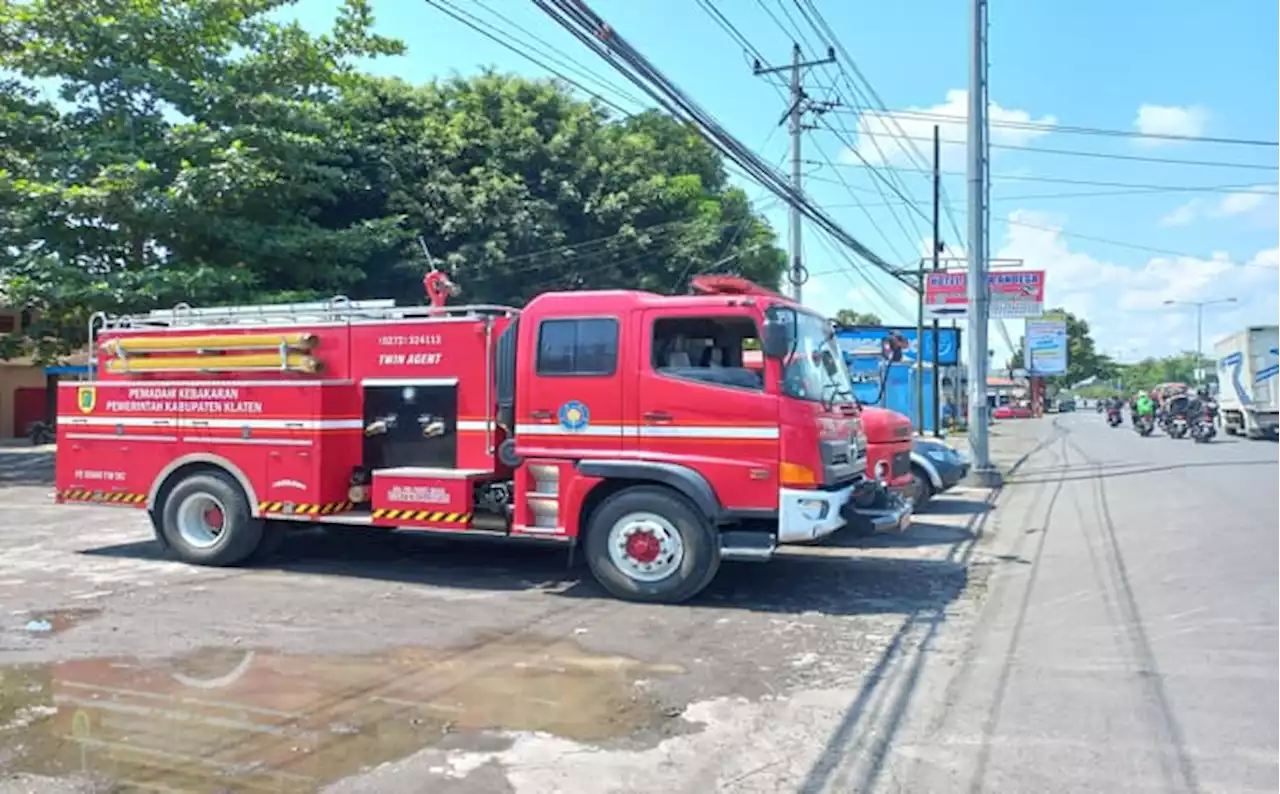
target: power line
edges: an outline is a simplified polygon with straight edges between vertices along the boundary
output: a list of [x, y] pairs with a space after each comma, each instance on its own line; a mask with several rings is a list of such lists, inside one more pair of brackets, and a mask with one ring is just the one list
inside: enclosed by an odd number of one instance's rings
[[[1005, 218], [998, 217], [994, 220], [1005, 224], [1053, 232], [1065, 237], [1079, 239], [1139, 251], [1202, 261], [1213, 261], [1213, 257], [1205, 257], [1181, 251], [1126, 242], [1074, 232], [1069, 232], [1057, 227], [1048, 226]], [[1248, 262], [1232, 262], [1227, 260], [1228, 264], [1239, 267], [1254, 268], [1276, 272], [1280, 272], [1276, 267]]]
[[543, 38], [514, 22], [508, 17], [480, 0], [471, 0], [472, 3], [486, 10], [493, 16], [547, 48], [558, 57], [553, 61], [611, 91], [634, 105], [643, 106], [643, 102], [631, 94]]
[[783, 175], [726, 131], [719, 121], [704, 110], [632, 46], [582, 0], [534, 0], [536, 6], [675, 117], [699, 132], [715, 149], [749, 173], [753, 179], [790, 204], [797, 207], [809, 220], [827, 231], [860, 256], [886, 272], [893, 273], [895, 268], [839, 225], [806, 195], [792, 187]]
[[[1075, 185], [1149, 190], [1156, 192], [1211, 192], [1254, 193], [1264, 195], [1276, 195], [1275, 191], [1252, 189], [1226, 189], [1214, 186], [1162, 185], [1073, 179], [1015, 174], [993, 174], [988, 178], [995, 180], [1038, 182]], [[877, 168], [906, 171], [906, 167], [881, 164]], [[945, 176], [964, 177], [968, 175], [963, 172], [947, 171], [941, 173]], [[857, 163], [837, 163], [836, 165], [847, 167], [862, 167]]]
[[[1280, 171], [1280, 166], [1221, 161], [1210, 161], [1178, 158], [1131, 155], [1101, 152], [1059, 149], [1024, 145], [989, 143], [991, 148], [1094, 158], [1179, 165]], [[874, 132], [863, 129], [858, 131], [857, 135], [875, 137], [879, 136], [898, 137], [892, 133]], [[942, 140], [942, 144], [965, 145], [966, 141]], [[929, 141], [933, 139], [919, 136], [908, 136], [914, 141]]]
[[[1082, 198], [1098, 198], [1143, 195], [1158, 195], [1168, 192], [1161, 188], [1153, 189], [1109, 190], [1009, 195], [993, 198], [991, 202], [1009, 203], [1042, 200], [1056, 200]], [[828, 209], [835, 209], [859, 206], [901, 206], [904, 202], [891, 200], [881, 204], [827, 204]], [[1237, 192], [1241, 189], [1256, 187], [1253, 183], [1239, 185], [1228, 185], [1216, 186], [1220, 191]], [[815, 180], [834, 184], [842, 184], [839, 180], [808, 177]], [[873, 192], [869, 189], [851, 185], [849, 189], [866, 193]]]
[[491, 32], [494, 28], [473, 16], [448, 5], [444, 0], [423, 0], [428, 4], [462, 24], [509, 51], [522, 57], [602, 103], [616, 110], [625, 116], [632, 116], [631, 111], [598, 92], [587, 87], [581, 82], [570, 77], [536, 57], [530, 55], [529, 51], [537, 52], [549, 60], [553, 60], [537, 48], [525, 42], [523, 43], [527, 50], [523, 50], [503, 38], [504, 31]]
[[733, 39], [752, 57], [763, 65], [769, 66], [768, 61], [761, 52], [714, 4], [712, 0], [696, 0], [699, 6]]
[[[841, 183], [849, 193], [855, 202], [854, 206], [861, 208], [866, 216], [868, 221], [885, 242], [892, 254], [901, 261], [907, 261], [891, 243], [888, 236], [876, 222], [864, 203], [858, 200], [854, 188], [841, 178], [840, 179]], [[877, 185], [877, 189], [884, 203], [880, 206], [892, 206], [884, 196]], [[823, 149], [815, 144], [820, 154], [830, 163], [830, 158]], [[905, 236], [911, 237], [902, 226], [895, 213], [893, 216], [898, 223]], [[840, 172], [836, 171], [837, 177]], [[831, 204], [827, 206], [831, 209]]]
[[[814, 29], [820, 38], [830, 42], [842, 58], [839, 64], [839, 75], [854, 94], [855, 98], [860, 94], [854, 76], [866, 86], [866, 92], [874, 102], [879, 115], [885, 114], [888, 108], [875, 89], [862, 73], [840, 39], [812, 0], [794, 0], [802, 15]], [[895, 141], [921, 175], [932, 181], [931, 164], [895, 117], [887, 116], [899, 134]], [[943, 185], [940, 190], [941, 205], [949, 224], [957, 239], [963, 239], [948, 195]], [[887, 160], [877, 143], [876, 148], [882, 162]], [[853, 73], [853, 77], [843, 68], [846, 61]], [[905, 190], [906, 186], [899, 177], [900, 186]]]
[[[1041, 122], [1002, 120], [989, 120], [989, 125], [993, 127], [1050, 133], [1075, 134], [1216, 144], [1267, 147], [1273, 148], [1280, 147], [1280, 142], [1267, 140], [1223, 137], [1184, 135], [1168, 133], [1150, 133], [1131, 130], [1122, 130]], [[878, 114], [892, 121], [902, 118], [964, 124], [968, 120], [965, 116], [913, 109], [900, 110], [884, 110]]]

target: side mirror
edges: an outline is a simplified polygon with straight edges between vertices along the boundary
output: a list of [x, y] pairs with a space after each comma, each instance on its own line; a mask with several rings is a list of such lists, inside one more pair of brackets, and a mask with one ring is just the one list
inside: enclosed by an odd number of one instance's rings
[[907, 340], [899, 334], [891, 333], [883, 339], [881, 345], [881, 354], [885, 361], [889, 363], [895, 363], [900, 361], [903, 357], [903, 353], [908, 344]]
[[793, 335], [792, 322], [788, 322], [787, 316], [770, 313], [766, 318], [762, 333], [761, 344], [763, 354], [767, 357], [778, 359], [786, 357], [791, 351], [791, 346]]

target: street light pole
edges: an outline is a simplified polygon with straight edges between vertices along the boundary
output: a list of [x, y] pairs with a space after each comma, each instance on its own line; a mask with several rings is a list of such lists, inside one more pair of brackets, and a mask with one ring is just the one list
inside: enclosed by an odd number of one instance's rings
[[1203, 311], [1206, 306], [1218, 305], [1237, 302], [1237, 298], [1232, 297], [1203, 301], [1187, 301], [1167, 300], [1162, 303], [1167, 306], [1183, 305], [1196, 307], [1196, 351], [1197, 357], [1195, 373], [1196, 384], [1201, 384], [1205, 380], [1203, 342]]

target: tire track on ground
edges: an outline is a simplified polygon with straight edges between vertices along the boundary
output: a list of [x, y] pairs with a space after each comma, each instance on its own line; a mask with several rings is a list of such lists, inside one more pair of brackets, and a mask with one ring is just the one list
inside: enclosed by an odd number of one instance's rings
[[[1044, 509], [1044, 517], [1030, 562], [1030, 572], [1024, 587], [1013, 630], [1003, 657], [994, 695], [982, 728], [979, 753], [974, 774], [969, 789], [973, 794], [981, 794], [990, 760], [993, 739], [997, 730], [1014, 663], [1041, 568], [1041, 562], [1050, 534], [1054, 509], [1065, 488], [1066, 476], [1061, 476], [1054, 486]], [[1056, 417], [1054, 423], [1055, 434], [1053, 440], [1061, 443], [1061, 451], [1055, 455], [1066, 470], [1070, 465], [1070, 430], [1061, 427]], [[1016, 540], [1011, 556], [1021, 560], [1021, 548], [1027, 536], [1025, 532]], [[965, 654], [968, 659], [975, 659], [975, 654]]]
[[[908, 706], [923, 674], [929, 645], [937, 635], [944, 621], [943, 614], [925, 616], [918, 606], [906, 616], [871, 670], [846, 714], [798, 789], [799, 794], [819, 794], [824, 791], [868, 791], [874, 786], [887, 761], [894, 740], [906, 716]], [[987, 509], [975, 515], [966, 526], [967, 536], [951, 544], [944, 559], [967, 571], [978, 543], [984, 538], [986, 524], [1004, 489], [994, 488], [986, 500]], [[1010, 475], [1050, 446], [1064, 433], [1055, 420], [1052, 434], [1018, 459], [1010, 468]], [[860, 776], [854, 768], [842, 773], [842, 760], [856, 758], [867, 742], [875, 740]], [[905, 669], [894, 668], [913, 648], [917, 651]], [[913, 630], [927, 624], [923, 637], [912, 643]]]
[[[1185, 734], [1171, 704], [1140, 610], [1117, 533], [1108, 498], [1105, 478], [1102, 473], [1104, 462], [1086, 453], [1076, 442], [1067, 441], [1083, 459], [1097, 467], [1098, 472], [1093, 480], [1094, 506], [1105, 545], [1105, 561], [1109, 566], [1113, 586], [1120, 596], [1118, 603], [1121, 625], [1139, 667], [1137, 671], [1146, 703], [1154, 712], [1151, 720], [1154, 737], [1159, 745], [1157, 756], [1170, 791], [1200, 792], [1198, 775], [1186, 744]], [[1170, 760], [1162, 749], [1166, 744], [1172, 748], [1174, 758]]]

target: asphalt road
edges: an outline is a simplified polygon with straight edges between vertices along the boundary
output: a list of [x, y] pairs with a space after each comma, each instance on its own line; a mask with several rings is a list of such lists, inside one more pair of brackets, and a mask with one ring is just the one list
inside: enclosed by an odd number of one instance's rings
[[1277, 586], [1279, 580], [1277, 445], [1221, 437], [1207, 446], [1160, 437], [1140, 438], [1127, 427], [1112, 430], [1092, 412], [1028, 423], [1018, 431], [1038, 437], [1038, 449], [1018, 466], [1000, 501], [1000, 525], [993, 555], [1007, 563], [991, 581], [989, 598], [962, 652], [931, 660], [914, 693], [916, 706], [880, 768], [868, 788], [902, 791], [1045, 792], [1276, 792], [1279, 788]]

